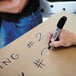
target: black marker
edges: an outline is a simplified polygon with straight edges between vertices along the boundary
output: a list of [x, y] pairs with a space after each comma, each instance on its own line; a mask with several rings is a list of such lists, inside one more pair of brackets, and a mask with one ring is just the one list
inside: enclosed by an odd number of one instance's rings
[[66, 16], [62, 16], [58, 22], [57, 25], [57, 27], [53, 34], [51, 39], [50, 40], [48, 44], [48, 49], [49, 49], [52, 48], [50, 49], [54, 48], [50, 46], [50, 43], [56, 40], [58, 37], [65, 23], [67, 19], [67, 17]]

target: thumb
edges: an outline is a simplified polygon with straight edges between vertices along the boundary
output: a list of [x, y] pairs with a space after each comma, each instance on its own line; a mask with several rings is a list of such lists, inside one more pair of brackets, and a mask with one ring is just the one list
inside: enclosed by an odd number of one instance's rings
[[62, 41], [55, 41], [53, 42], [52, 43], [51, 41], [50, 46], [57, 47], [62, 46]]

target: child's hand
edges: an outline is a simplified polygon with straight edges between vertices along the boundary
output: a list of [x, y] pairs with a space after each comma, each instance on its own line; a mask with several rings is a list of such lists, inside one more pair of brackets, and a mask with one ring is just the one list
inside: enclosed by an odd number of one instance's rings
[[[73, 33], [66, 30], [62, 30], [59, 36], [59, 41], [55, 41], [51, 43], [50, 42], [50, 46], [57, 47], [61, 46], [68, 47], [72, 45], [76, 45], [76, 34], [73, 34]], [[48, 40], [50, 41], [50, 39], [53, 33], [50, 33], [48, 36]]]

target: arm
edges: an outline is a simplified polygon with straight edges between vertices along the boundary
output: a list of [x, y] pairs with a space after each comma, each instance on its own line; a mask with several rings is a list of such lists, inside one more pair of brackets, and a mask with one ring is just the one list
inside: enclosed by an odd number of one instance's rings
[[[50, 46], [57, 47], [61, 46], [68, 47], [74, 45], [76, 45], [76, 34], [75, 34], [71, 32], [66, 30], [62, 30], [59, 36], [59, 41], [55, 41], [51, 43], [50, 42]], [[48, 38], [50, 41], [50, 37], [52, 36], [52, 33], [50, 33], [48, 37]]]
[[2, 0], [4, 1], [0, 1], [0, 12], [4, 12], [15, 13], [20, 13], [25, 5], [26, 5], [28, 0]]

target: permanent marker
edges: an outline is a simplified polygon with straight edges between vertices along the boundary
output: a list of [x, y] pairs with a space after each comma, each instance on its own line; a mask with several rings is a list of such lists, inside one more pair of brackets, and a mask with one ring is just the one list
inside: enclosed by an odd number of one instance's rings
[[52, 36], [48, 44], [48, 49], [52, 48], [51, 49], [54, 47], [50, 46], [50, 43], [56, 41], [56, 40], [58, 37], [62, 29], [65, 24], [66, 20], [67, 22], [67, 17], [66, 16], [62, 16], [58, 22], [57, 25], [57, 27]]

